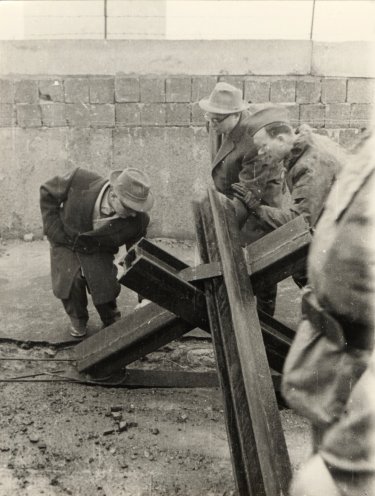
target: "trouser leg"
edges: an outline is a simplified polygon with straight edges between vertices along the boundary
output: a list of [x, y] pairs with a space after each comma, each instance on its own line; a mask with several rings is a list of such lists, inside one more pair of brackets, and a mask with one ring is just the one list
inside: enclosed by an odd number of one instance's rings
[[[259, 220], [254, 216], [250, 214], [247, 218], [245, 223], [242, 227], [240, 234], [241, 246], [244, 247], [250, 245], [272, 231], [273, 229], [265, 230], [264, 226], [260, 225]], [[272, 316], [274, 315], [276, 305], [277, 285], [267, 287], [257, 292], [257, 309], [262, 311]]]
[[277, 289], [277, 285], [276, 285], [263, 289], [257, 293], [257, 309], [262, 311], [272, 316], [274, 315], [275, 311], [276, 303]]
[[121, 318], [121, 313], [118, 309], [116, 299], [106, 303], [100, 304], [95, 305], [96, 308], [104, 325], [104, 326], [108, 326], [112, 324]]
[[78, 271], [74, 279], [70, 293], [69, 297], [67, 299], [63, 299], [62, 302], [66, 312], [69, 316], [71, 320], [72, 324], [75, 328], [81, 328], [86, 326], [89, 316], [88, 317], [87, 304], [88, 304], [86, 288], [86, 282], [81, 273], [81, 271]]

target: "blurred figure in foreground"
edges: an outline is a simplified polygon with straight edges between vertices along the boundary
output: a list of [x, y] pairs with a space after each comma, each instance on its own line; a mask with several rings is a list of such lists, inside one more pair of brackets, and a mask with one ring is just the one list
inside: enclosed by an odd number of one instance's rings
[[291, 496], [375, 496], [375, 396], [374, 326], [375, 318], [375, 140], [373, 135], [342, 172], [333, 187], [320, 220], [317, 226], [310, 251], [308, 269], [310, 286], [305, 292], [302, 303], [303, 318], [285, 364], [283, 382], [283, 394], [289, 405], [311, 421], [314, 454], [295, 477], [291, 489]]

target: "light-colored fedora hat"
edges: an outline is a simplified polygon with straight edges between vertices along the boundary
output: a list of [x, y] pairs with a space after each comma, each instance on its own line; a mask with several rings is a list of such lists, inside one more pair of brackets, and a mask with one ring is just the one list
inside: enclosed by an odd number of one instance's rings
[[248, 108], [250, 104], [243, 100], [241, 90], [225, 82], [218, 82], [209, 97], [200, 100], [199, 105], [204, 111], [219, 114], [230, 114], [243, 111]]
[[109, 179], [110, 184], [117, 195], [124, 204], [135, 211], [140, 212], [147, 212], [152, 208], [154, 201], [153, 195], [150, 190], [150, 181], [147, 174], [135, 168], [128, 168], [123, 170], [115, 170], [111, 172]]

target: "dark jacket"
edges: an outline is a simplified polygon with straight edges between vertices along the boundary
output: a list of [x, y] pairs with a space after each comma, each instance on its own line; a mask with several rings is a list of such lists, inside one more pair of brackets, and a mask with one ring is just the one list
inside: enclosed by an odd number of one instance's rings
[[148, 214], [140, 213], [135, 217], [124, 219], [119, 218], [112, 220], [97, 230], [93, 230], [92, 216], [96, 200], [106, 180], [95, 173], [79, 168], [64, 176], [56, 176], [41, 186], [40, 191], [40, 201], [44, 230], [51, 244], [51, 269], [53, 292], [60, 299], [68, 298], [74, 277], [78, 270], [82, 269], [95, 305], [114, 300], [120, 291], [120, 287], [116, 277], [117, 269], [113, 262], [114, 256], [120, 246], [124, 245], [128, 247], [145, 235], [149, 219]]
[[291, 193], [291, 204], [282, 208], [275, 208], [261, 205], [256, 210], [256, 214], [261, 223], [274, 229], [303, 214], [310, 226], [314, 226], [324, 206], [325, 201], [331, 188], [336, 176], [341, 169], [345, 159], [344, 152], [334, 143], [326, 137], [312, 133], [311, 129], [306, 126], [303, 133], [298, 137], [289, 155], [284, 161], [286, 176], [286, 182]]
[[240, 182], [257, 198], [259, 203], [276, 207], [281, 206], [282, 196], [282, 169], [279, 164], [270, 164], [266, 163], [258, 157], [257, 149], [250, 134], [252, 117], [246, 110], [241, 115], [239, 122], [229, 135], [225, 137], [218, 152], [213, 161], [212, 168], [212, 176], [216, 189], [231, 199], [233, 199], [233, 191], [231, 188], [232, 184]]

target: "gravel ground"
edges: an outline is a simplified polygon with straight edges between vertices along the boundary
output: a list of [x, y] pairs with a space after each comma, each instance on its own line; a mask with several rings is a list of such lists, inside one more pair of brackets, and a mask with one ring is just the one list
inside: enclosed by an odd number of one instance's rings
[[[216, 388], [206, 389], [139, 389], [111, 388], [56, 381], [56, 374], [63, 377], [74, 365], [73, 358], [75, 349], [31, 344], [19, 340], [12, 343], [12, 334], [30, 332], [30, 338], [45, 327], [51, 331], [62, 328], [64, 315], [49, 289], [48, 245], [44, 242], [28, 243], [16, 242], [0, 246], [1, 316], [2, 328], [10, 337], [0, 342], [0, 470], [0, 496], [33, 495], [131, 496], [192, 495], [234, 495], [234, 485], [220, 390]], [[178, 369], [201, 371], [213, 369], [215, 365], [211, 342], [200, 339], [186, 339], [171, 344], [134, 365], [141, 368]], [[309, 452], [309, 433], [307, 423], [288, 409], [282, 409], [281, 417], [293, 467], [297, 469]], [[281, 289], [281, 297], [297, 300], [295, 289], [287, 282]], [[292, 306], [279, 305], [281, 314], [292, 320], [297, 318]], [[174, 247], [186, 253], [186, 247], [175, 243]], [[24, 382], [9, 381], [22, 376]], [[191, 258], [191, 246], [187, 247]]]

